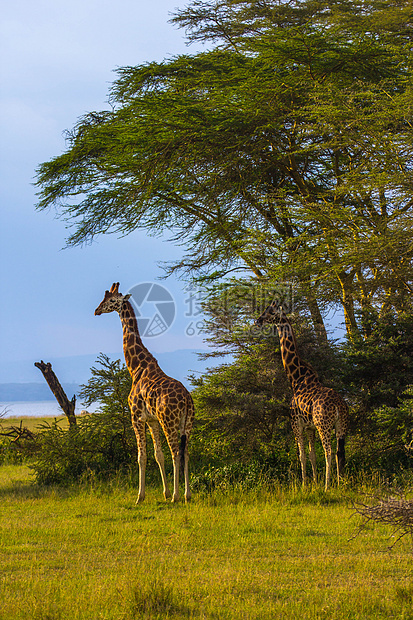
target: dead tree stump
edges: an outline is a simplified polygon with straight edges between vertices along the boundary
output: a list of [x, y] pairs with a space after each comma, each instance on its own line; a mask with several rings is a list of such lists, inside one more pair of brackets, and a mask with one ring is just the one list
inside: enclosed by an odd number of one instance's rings
[[70, 429], [77, 426], [75, 412], [76, 396], [74, 395], [71, 400], [69, 400], [53, 370], [50, 362], [46, 363], [42, 360], [33, 364], [42, 372], [42, 373], [58, 403], [68, 419]]

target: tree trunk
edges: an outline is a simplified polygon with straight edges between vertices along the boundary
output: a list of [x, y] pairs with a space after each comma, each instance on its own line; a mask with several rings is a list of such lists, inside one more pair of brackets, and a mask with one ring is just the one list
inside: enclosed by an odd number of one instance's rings
[[76, 427], [77, 422], [76, 421], [75, 412], [76, 396], [74, 395], [70, 402], [60, 383], [52, 369], [51, 363], [44, 363], [43, 360], [41, 362], [37, 362], [34, 364], [42, 373], [57, 401], [68, 419], [70, 429], [71, 428]]
[[353, 281], [356, 270], [354, 269], [348, 274], [343, 271], [337, 274], [342, 290], [342, 303], [344, 311], [345, 322], [347, 334], [350, 340], [353, 341], [355, 336], [358, 332], [358, 328], [355, 316], [354, 305], [354, 299], [352, 289]]
[[307, 302], [310, 312], [311, 316], [317, 339], [320, 345], [329, 346], [328, 338], [327, 333], [321, 312], [317, 301], [310, 288], [305, 293]]

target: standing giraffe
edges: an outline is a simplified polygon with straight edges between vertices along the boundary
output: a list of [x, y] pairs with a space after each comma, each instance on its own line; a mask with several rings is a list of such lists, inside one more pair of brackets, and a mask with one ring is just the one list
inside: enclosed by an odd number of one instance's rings
[[163, 453], [160, 438], [160, 427], [164, 432], [172, 455], [174, 474], [174, 488], [172, 502], [179, 500], [179, 466], [183, 465], [185, 480], [185, 499], [189, 502], [191, 495], [189, 484], [188, 459], [188, 441], [194, 418], [194, 408], [192, 398], [188, 391], [178, 380], [168, 377], [160, 368], [156, 360], [142, 343], [134, 311], [129, 300], [131, 294], [123, 295], [118, 291], [119, 283], [114, 283], [109, 291], [105, 291], [105, 297], [95, 311], [95, 315], [117, 311], [120, 317], [123, 330], [123, 345], [125, 360], [132, 379], [132, 387], [128, 399], [132, 417], [132, 423], [137, 440], [139, 471], [139, 491], [137, 503], [143, 501], [145, 497], [146, 445], [146, 435], [145, 424], [147, 424], [152, 435], [155, 451], [155, 457], [160, 469], [165, 499], [172, 497], [166, 479]]
[[331, 462], [332, 458], [331, 437], [333, 426], [336, 430], [337, 444], [336, 460], [338, 480], [343, 474], [345, 462], [345, 437], [348, 426], [348, 406], [342, 397], [331, 388], [323, 386], [319, 380], [317, 374], [310, 365], [299, 357], [293, 329], [282, 308], [273, 302], [255, 322], [259, 326], [268, 322], [276, 323], [280, 341], [283, 366], [292, 384], [293, 396], [291, 406], [291, 417], [293, 431], [298, 445], [304, 486], [306, 482], [306, 457], [304, 443], [304, 431], [306, 431], [309, 442], [309, 454], [315, 482], [316, 478], [315, 431], [319, 434], [324, 449], [326, 464], [325, 489], [329, 489], [331, 474]]

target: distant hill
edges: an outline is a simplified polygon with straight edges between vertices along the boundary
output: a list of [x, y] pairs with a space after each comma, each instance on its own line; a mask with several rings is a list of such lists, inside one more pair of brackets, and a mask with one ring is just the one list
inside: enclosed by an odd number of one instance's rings
[[[4, 402], [27, 401], [35, 402], [39, 401], [54, 400], [54, 396], [41, 374], [32, 361], [24, 360], [7, 363], [4, 361], [0, 362], [0, 401]], [[187, 377], [192, 374], [198, 376], [206, 371], [208, 367], [219, 365], [223, 360], [218, 358], [208, 361], [198, 359], [197, 351], [189, 349], [182, 349], [177, 351], [154, 354], [165, 373], [181, 381], [187, 388], [192, 387]], [[86, 384], [91, 375], [90, 368], [96, 365], [97, 354], [56, 358], [44, 358], [45, 363], [51, 361], [53, 370], [61, 383], [69, 399], [78, 392], [80, 384]], [[109, 358], [124, 360], [122, 351], [114, 354], [109, 354]]]
[[[45, 381], [44, 383], [8, 383], [0, 384], [0, 402], [24, 402], [51, 401], [55, 400], [55, 398]], [[76, 384], [62, 384], [64, 391], [70, 400], [79, 390], [79, 386]]]

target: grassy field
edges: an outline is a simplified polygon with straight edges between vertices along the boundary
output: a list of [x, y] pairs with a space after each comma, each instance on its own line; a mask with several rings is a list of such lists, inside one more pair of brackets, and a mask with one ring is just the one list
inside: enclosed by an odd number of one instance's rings
[[52, 424], [56, 420], [62, 428], [68, 428], [68, 421], [65, 415], [53, 417], [51, 416], [46, 417], [28, 416], [16, 416], [0, 419], [0, 429], [7, 429], [13, 426], [18, 428], [21, 426], [28, 429], [33, 432], [40, 429], [38, 428], [45, 424]]
[[297, 489], [249, 492], [233, 491], [194, 496], [192, 504], [170, 505], [162, 500], [160, 490], [149, 489], [144, 505], [135, 506], [136, 490], [118, 481], [107, 485], [96, 484], [68, 489], [40, 488], [30, 484], [30, 470], [25, 466], [2, 466], [0, 470], [0, 619], [5, 620], [83, 620], [180, 619], [248, 620], [301, 619], [369, 619], [386, 618], [413, 619], [413, 559], [411, 541], [406, 537], [389, 551], [391, 529], [378, 525], [350, 540], [357, 529], [359, 518], [344, 498], [346, 491], [333, 489], [327, 497], [320, 489], [303, 492]]

